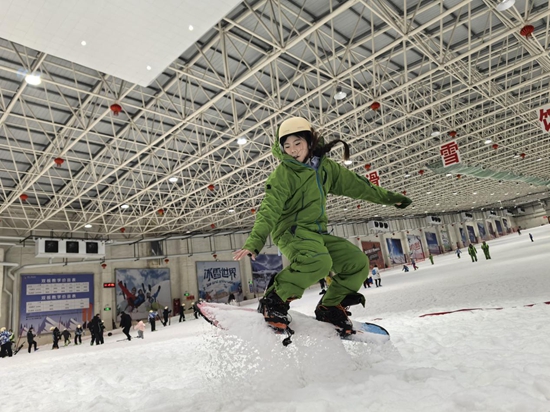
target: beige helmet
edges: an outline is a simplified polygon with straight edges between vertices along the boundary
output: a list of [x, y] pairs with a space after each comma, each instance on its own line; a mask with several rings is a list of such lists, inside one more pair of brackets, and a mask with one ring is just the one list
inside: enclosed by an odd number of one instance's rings
[[4, 327], [0, 328], [0, 332], [4, 332], [6, 329], [7, 328]]
[[306, 131], [311, 132], [311, 124], [305, 119], [301, 117], [293, 117], [284, 121], [279, 128], [278, 132], [279, 142], [284, 143], [282, 138], [293, 134], [299, 132]]
[[165, 306], [165, 309], [168, 309], [168, 306]]
[[76, 326], [79, 328], [82, 326], [80, 325]]
[[150, 310], [149, 313], [153, 313], [153, 310]]
[[50, 326], [50, 331], [52, 331], [56, 328], [52, 326], [51, 328]]

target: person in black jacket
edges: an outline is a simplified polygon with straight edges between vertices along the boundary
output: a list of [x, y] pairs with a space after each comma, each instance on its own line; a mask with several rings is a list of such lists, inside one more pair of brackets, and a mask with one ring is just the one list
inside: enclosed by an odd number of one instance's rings
[[131, 335], [130, 337], [129, 331], [132, 325], [132, 320], [131, 316], [123, 311], [121, 313], [120, 327], [122, 328], [123, 332], [127, 337], [130, 342], [131, 339]]
[[35, 335], [33, 327], [30, 327], [27, 333], [28, 351], [28, 353], [31, 353], [31, 348], [34, 344], [34, 351], [36, 351], [38, 350], [37, 346], [37, 342], [34, 339]]
[[169, 315], [172, 311], [168, 309], [168, 305], [167, 307], [166, 305], [163, 311], [163, 325], [166, 326], [167, 326], [169, 317]]
[[179, 316], [180, 314], [179, 322], [185, 321], [185, 303], [182, 303], [179, 309]]
[[102, 322], [99, 314], [96, 314], [92, 320], [93, 321], [90, 321], [88, 326], [90, 330], [92, 337], [91, 345], [93, 345], [95, 341], [96, 345], [98, 345], [103, 342], [102, 329]]
[[59, 349], [58, 342], [61, 338], [61, 334], [58, 328], [56, 327], [51, 327], [50, 330], [52, 333], [53, 341], [52, 350], [55, 349]]
[[69, 331], [65, 328], [63, 332], [60, 334], [63, 336], [64, 340], [64, 346], [66, 346], [70, 344], [71, 342], [70, 340], [72, 335], [71, 335], [70, 331]]

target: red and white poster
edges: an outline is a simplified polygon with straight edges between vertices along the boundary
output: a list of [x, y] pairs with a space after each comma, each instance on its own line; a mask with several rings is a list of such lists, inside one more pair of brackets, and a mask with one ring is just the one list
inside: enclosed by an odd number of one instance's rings
[[549, 132], [550, 130], [550, 104], [539, 109], [537, 114], [541, 127], [544, 132]]
[[409, 257], [414, 259], [417, 260], [421, 260], [425, 258], [422, 245], [420, 236], [412, 235], [407, 235], [407, 239], [409, 244], [410, 255]]
[[380, 242], [376, 242], [362, 241], [361, 243], [363, 251], [369, 259], [369, 264], [371, 268], [376, 264], [380, 268], [385, 268], [385, 265], [382, 253], [381, 248]]
[[440, 153], [444, 168], [461, 162], [459, 149], [458, 145], [455, 141], [451, 141], [440, 146]]
[[369, 181], [373, 184], [377, 186], [380, 186], [380, 177], [377, 171], [375, 170], [373, 171], [368, 172], [366, 176]]

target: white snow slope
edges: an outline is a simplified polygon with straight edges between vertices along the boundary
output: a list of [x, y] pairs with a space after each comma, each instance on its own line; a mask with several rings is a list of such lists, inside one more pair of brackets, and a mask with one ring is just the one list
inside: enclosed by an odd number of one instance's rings
[[[44, 344], [38, 352], [28, 354], [25, 347], [17, 356], [0, 360], [0, 411], [141, 411], [246, 412], [429, 411], [550, 411], [550, 306], [542, 303], [550, 300], [550, 276], [547, 259], [550, 248], [550, 229], [549, 225], [530, 230], [536, 242], [530, 242], [527, 229], [521, 236], [514, 234], [489, 242], [492, 259], [486, 261], [478, 245], [478, 263], [472, 263], [467, 253], [459, 260], [455, 255], [435, 256], [435, 265], [423, 261], [418, 271], [405, 273], [397, 269], [382, 272], [382, 288], [361, 289], [367, 298], [367, 308], [352, 307], [353, 319], [375, 321], [390, 330], [392, 341], [389, 346], [370, 346], [360, 343], [342, 343], [338, 338], [295, 335], [293, 344], [286, 348], [280, 344], [281, 338], [261, 327], [250, 327], [245, 322], [231, 334], [214, 328], [201, 319], [179, 323], [172, 317], [172, 325], [152, 333], [147, 329], [144, 340], [121, 341], [120, 329], [101, 346], [70, 346], [54, 351]], [[311, 314], [319, 296], [319, 290], [315, 285], [298, 301], [292, 303], [292, 309]], [[419, 315], [464, 308], [503, 308], [423, 317]]]

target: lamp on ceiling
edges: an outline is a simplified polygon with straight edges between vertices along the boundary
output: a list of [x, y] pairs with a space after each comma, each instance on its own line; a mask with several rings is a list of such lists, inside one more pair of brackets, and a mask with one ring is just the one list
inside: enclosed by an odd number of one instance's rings
[[504, 11], [510, 8], [515, 4], [515, 0], [503, 0], [503, 1], [497, 4], [496, 9], [499, 11]]
[[345, 99], [347, 95], [347, 93], [342, 90], [342, 87], [338, 86], [336, 89], [336, 94], [334, 95], [334, 99], [338, 101]]

